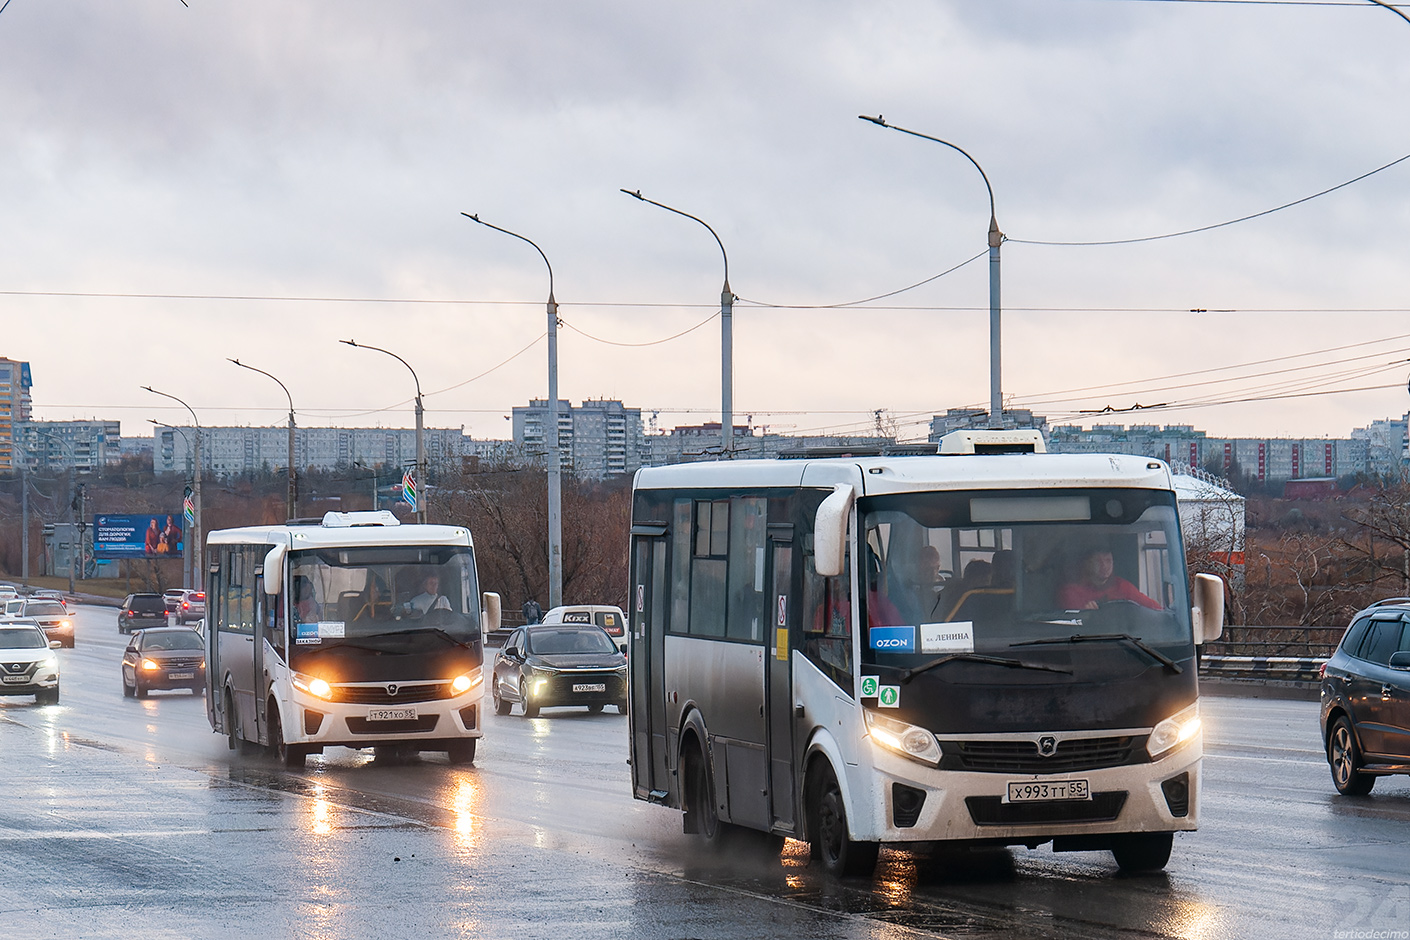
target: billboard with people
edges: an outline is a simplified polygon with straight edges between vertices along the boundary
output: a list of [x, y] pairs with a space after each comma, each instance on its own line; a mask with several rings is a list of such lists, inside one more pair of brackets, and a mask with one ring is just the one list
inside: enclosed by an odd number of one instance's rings
[[146, 558], [179, 557], [183, 549], [183, 532], [180, 522], [182, 518], [180, 513], [157, 514], [98, 514], [94, 516], [93, 552], [96, 559]]

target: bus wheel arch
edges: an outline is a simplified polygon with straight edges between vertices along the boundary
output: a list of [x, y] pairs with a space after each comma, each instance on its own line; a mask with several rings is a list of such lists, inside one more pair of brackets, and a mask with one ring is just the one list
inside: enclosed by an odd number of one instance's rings
[[804, 785], [806, 831], [811, 857], [821, 862], [827, 872], [836, 877], [869, 877], [875, 869], [880, 847], [878, 842], [860, 842], [851, 838], [847, 804], [839, 777], [829, 756], [820, 749], [815, 749], [808, 761]]

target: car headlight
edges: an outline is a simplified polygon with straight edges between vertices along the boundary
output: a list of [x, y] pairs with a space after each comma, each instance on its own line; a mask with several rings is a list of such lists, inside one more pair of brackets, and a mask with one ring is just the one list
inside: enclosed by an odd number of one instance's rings
[[293, 686], [298, 689], [316, 697], [331, 701], [332, 691], [330, 684], [325, 679], [299, 674], [295, 674], [292, 679]]
[[1153, 760], [1194, 738], [1200, 731], [1201, 721], [1198, 715], [1198, 703], [1196, 702], [1156, 725], [1147, 741], [1147, 752]]
[[142, 670], [151, 671], [159, 670], [161, 667], [159, 663], [150, 659], [144, 658], [141, 663]]
[[930, 731], [906, 722], [884, 716], [871, 709], [863, 709], [869, 735], [876, 744], [916, 761], [938, 766], [942, 755], [938, 741]]
[[58, 670], [58, 662], [56, 657], [51, 655], [38, 662], [38, 670]]

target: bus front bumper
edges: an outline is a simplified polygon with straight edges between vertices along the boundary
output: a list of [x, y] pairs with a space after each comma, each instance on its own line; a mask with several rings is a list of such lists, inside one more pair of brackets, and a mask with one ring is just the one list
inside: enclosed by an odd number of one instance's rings
[[852, 800], [853, 839], [884, 842], [965, 841], [1036, 845], [1052, 840], [1075, 844], [1086, 837], [1146, 832], [1192, 831], [1197, 830], [1202, 742], [1198, 736], [1153, 761], [1083, 771], [1045, 775], [944, 770], [922, 765], [876, 746], [873, 771], [852, 767], [861, 777], [852, 793], [872, 793], [873, 800]]

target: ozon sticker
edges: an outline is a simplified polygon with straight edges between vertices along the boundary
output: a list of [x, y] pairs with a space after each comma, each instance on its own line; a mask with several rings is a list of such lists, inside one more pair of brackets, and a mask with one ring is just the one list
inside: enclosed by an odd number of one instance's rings
[[881, 651], [906, 652], [914, 652], [916, 647], [916, 628], [911, 626], [872, 627], [869, 632], [869, 644], [871, 649]]

